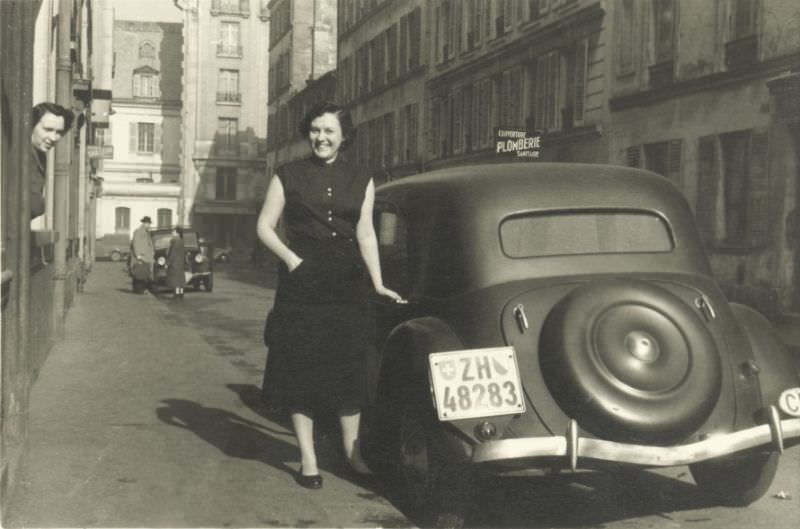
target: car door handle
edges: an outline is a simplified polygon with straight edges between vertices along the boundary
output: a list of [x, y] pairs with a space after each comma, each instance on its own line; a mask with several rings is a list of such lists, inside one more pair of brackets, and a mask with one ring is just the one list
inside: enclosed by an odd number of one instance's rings
[[529, 323], [525, 311], [524, 304], [519, 304], [513, 309], [513, 313], [515, 317], [521, 333], [524, 333], [529, 327]]

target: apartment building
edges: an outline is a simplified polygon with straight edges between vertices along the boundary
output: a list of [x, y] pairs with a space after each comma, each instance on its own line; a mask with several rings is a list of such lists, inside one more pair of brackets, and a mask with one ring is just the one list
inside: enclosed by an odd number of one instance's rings
[[429, 48], [429, 36], [425, 30], [430, 3], [419, 0], [377, 1], [341, 0], [339, 4], [339, 60], [337, 76], [337, 96], [350, 109], [357, 128], [356, 144], [351, 155], [362, 165], [370, 167], [376, 172], [376, 183], [419, 172], [424, 162], [424, 150], [423, 117], [425, 113], [425, 94], [429, 60], [425, 50]]
[[269, 24], [266, 6], [261, 0], [177, 0], [176, 5], [183, 11], [183, 55], [184, 75], [182, 80], [181, 189], [178, 216], [182, 224], [191, 224], [204, 236], [211, 238], [220, 246], [251, 247], [255, 239], [255, 219], [258, 201], [262, 198], [266, 188], [264, 172], [266, 139]]
[[606, 24], [614, 29], [614, 39], [608, 41], [610, 67], [608, 74], [610, 118], [607, 124], [610, 159], [613, 163], [643, 167], [664, 175], [682, 190], [695, 209], [698, 225], [710, 251], [712, 268], [731, 299], [745, 302], [771, 315], [800, 309], [800, 236], [797, 210], [800, 200], [798, 145], [800, 54], [800, 4], [791, 0], [717, 0], [705, 2], [670, 0], [647, 2], [623, 0], [613, 3], [613, 13], [607, 13]]
[[98, 239], [112, 235], [130, 235], [145, 214], [153, 219], [154, 225], [169, 226], [177, 223], [180, 192], [180, 169], [182, 46], [182, 29], [180, 23], [115, 20], [113, 39], [113, 69], [111, 111], [106, 120], [99, 119], [93, 128], [93, 143], [101, 155], [102, 165], [98, 173], [103, 179], [103, 191], [98, 203], [96, 232]]
[[309, 156], [308, 142], [299, 135], [298, 126], [302, 118], [314, 103], [335, 99], [332, 78], [327, 74], [336, 68], [337, 54], [337, 9], [336, 0], [271, 0], [267, 6], [270, 14], [269, 68], [267, 156], [266, 169], [268, 175], [273, 175], [277, 166], [288, 161]]

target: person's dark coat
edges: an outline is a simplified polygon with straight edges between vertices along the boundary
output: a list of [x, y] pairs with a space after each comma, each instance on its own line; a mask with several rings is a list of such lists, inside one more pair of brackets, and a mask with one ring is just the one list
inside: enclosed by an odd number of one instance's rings
[[167, 271], [166, 282], [168, 287], [173, 289], [185, 286], [185, 251], [183, 239], [178, 236], [174, 236], [171, 241], [167, 257]]

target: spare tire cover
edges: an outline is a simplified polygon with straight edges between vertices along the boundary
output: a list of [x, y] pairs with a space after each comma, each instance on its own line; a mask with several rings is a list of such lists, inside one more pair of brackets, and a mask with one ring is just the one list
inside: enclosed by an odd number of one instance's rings
[[706, 420], [718, 399], [721, 385], [721, 366], [716, 344], [698, 313], [678, 297], [657, 285], [636, 279], [611, 279], [592, 282], [578, 287], [558, 302], [544, 322], [540, 343], [540, 361], [543, 375], [549, 390], [563, 410], [588, 431], [601, 438], [627, 442], [642, 442], [665, 445], [684, 439]]

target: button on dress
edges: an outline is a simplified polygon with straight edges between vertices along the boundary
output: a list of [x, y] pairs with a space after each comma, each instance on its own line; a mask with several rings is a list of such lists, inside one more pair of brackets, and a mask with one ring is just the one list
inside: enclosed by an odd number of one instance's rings
[[[365, 270], [357, 242], [346, 235], [353, 236], [371, 174], [344, 160], [341, 155], [333, 163], [327, 164], [314, 157], [282, 165], [276, 172], [283, 186], [285, 198], [283, 218], [288, 246], [304, 261], [291, 272], [280, 262], [278, 273], [278, 285], [269, 328], [267, 362], [264, 380], [263, 395], [268, 406], [277, 408], [305, 410], [322, 408], [360, 408], [365, 400], [365, 354], [369, 347], [371, 332], [367, 309], [367, 286]], [[334, 225], [328, 226], [309, 212], [303, 202]]]

